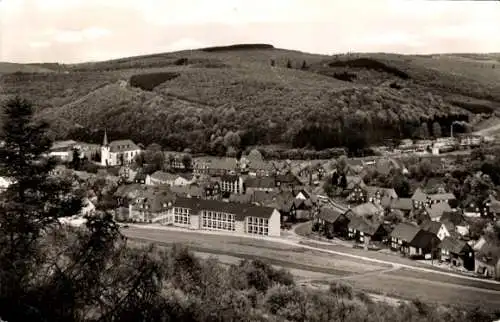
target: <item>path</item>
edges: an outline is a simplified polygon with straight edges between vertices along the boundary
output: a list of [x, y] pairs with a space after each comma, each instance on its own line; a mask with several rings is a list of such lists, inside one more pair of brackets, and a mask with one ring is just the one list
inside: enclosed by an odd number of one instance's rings
[[[385, 260], [376, 259], [365, 256], [351, 254], [344, 252], [317, 247], [306, 245], [301, 243], [300, 239], [297, 239], [297, 235], [291, 238], [270, 237], [258, 236], [253, 236], [246, 234], [237, 234], [229, 232], [195, 230], [196, 231], [174, 227], [163, 227], [148, 225], [130, 225], [130, 226], [146, 230], [150, 229], [157, 230], [184, 231], [187, 233], [221, 235], [246, 238], [252, 238], [270, 241], [296, 247], [311, 250], [328, 254], [332, 254], [379, 264], [392, 266], [396, 265], [400, 268], [405, 268], [411, 270], [420, 272], [437, 274], [457, 278], [476, 281], [484, 283], [500, 285], [500, 281], [482, 279], [438, 270], [414, 266], [406, 264], [396, 263]], [[331, 245], [331, 243], [315, 241], [315, 243], [322, 244]], [[126, 231], [124, 231], [124, 232], [126, 236]]]

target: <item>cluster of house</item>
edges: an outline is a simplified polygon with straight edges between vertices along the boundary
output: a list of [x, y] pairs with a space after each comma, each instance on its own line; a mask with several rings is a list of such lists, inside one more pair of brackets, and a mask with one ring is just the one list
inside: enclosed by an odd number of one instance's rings
[[[468, 239], [470, 227], [465, 217], [477, 216], [482, 211], [494, 216], [500, 215], [500, 202], [491, 197], [489, 204], [484, 209], [466, 210], [451, 208], [456, 198], [453, 194], [444, 192], [432, 194], [428, 194], [420, 189], [416, 190], [411, 198], [399, 198], [393, 189], [383, 188], [365, 185], [362, 181], [355, 181], [347, 188], [351, 190], [349, 197], [357, 199], [361, 203], [353, 207], [346, 207], [335, 204], [320, 209], [316, 221], [320, 226], [323, 233], [328, 237], [337, 236], [352, 239], [358, 242], [365, 243], [366, 247], [374, 243], [387, 245], [393, 250], [410, 257], [436, 259], [451, 263], [453, 266], [476, 272], [486, 276], [500, 278], [500, 249], [493, 251], [490, 243], [484, 242], [480, 247]], [[393, 214], [404, 221], [394, 226], [386, 220], [388, 214]]]
[[480, 135], [468, 134], [458, 134], [453, 137], [444, 137], [433, 140], [415, 140], [408, 139], [402, 140], [399, 146], [393, 152], [406, 153], [431, 152], [436, 155], [444, 152], [448, 152], [460, 149], [465, 149], [477, 147], [486, 139]]
[[[134, 162], [135, 157], [142, 152], [141, 148], [130, 140], [108, 141], [106, 132], [99, 151], [101, 156], [100, 165], [104, 167], [97, 173], [106, 172], [105, 176], [112, 176], [119, 185], [115, 195], [117, 201], [116, 218], [125, 221], [152, 222], [194, 229], [216, 230], [273, 236], [279, 236], [282, 223], [290, 219], [305, 218], [310, 219], [317, 211], [317, 203], [314, 197], [304, 190], [304, 184], [292, 173], [289, 162], [265, 161], [256, 149], [239, 159], [227, 157], [211, 157], [187, 158], [184, 153], [166, 152], [165, 159], [172, 172], [158, 171], [148, 174]], [[96, 147], [72, 141], [64, 141], [54, 145], [50, 154], [64, 161], [71, 161], [75, 150], [89, 154], [96, 151]]]

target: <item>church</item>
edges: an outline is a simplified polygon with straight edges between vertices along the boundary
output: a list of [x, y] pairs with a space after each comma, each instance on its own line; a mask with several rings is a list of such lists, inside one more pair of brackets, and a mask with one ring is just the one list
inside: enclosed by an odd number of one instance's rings
[[129, 140], [118, 140], [108, 143], [107, 134], [105, 130], [103, 144], [101, 147], [101, 166], [109, 166], [126, 165], [132, 163], [137, 155], [141, 153], [140, 147], [136, 145], [133, 141]]

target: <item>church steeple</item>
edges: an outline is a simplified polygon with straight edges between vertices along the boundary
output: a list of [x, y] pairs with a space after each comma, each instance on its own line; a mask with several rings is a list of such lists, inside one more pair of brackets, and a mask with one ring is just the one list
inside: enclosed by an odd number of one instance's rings
[[108, 141], [107, 134], [106, 130], [105, 130], [103, 142], [103, 146], [108, 146]]

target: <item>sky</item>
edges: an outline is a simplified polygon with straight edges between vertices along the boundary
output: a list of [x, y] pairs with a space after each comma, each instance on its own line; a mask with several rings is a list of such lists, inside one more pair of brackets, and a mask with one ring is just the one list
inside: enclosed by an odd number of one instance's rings
[[367, 0], [15, 0], [0, 0], [0, 61], [17, 62], [49, 62], [72, 63], [103, 60], [137, 55], [240, 43], [269, 43], [276, 47], [325, 54], [352, 52], [395, 52], [405, 54], [459, 52], [500, 52], [500, 1]]

